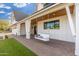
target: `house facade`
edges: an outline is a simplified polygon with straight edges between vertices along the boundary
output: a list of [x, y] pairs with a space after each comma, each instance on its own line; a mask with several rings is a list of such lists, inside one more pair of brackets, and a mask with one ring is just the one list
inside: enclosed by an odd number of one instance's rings
[[[12, 19], [11, 19], [11, 23], [12, 25], [11, 24], [12, 32], [14, 35], [25, 35], [26, 33], [25, 33], [25, 29], [20, 29], [20, 26], [17, 23], [29, 15], [26, 15], [26, 14], [18, 11], [14, 11], [12, 12]], [[22, 26], [21, 27], [25, 28], [25, 26], [22, 24]], [[20, 34], [20, 32], [22, 33]], [[20, 30], [19, 29], [20, 29]], [[20, 31], [21, 30], [21, 31]]]
[[[77, 12], [79, 15], [79, 4], [67, 3], [61, 3], [55, 4], [57, 3], [50, 3], [52, 4], [48, 3], [37, 3], [39, 4], [35, 4], [37, 5], [37, 9], [36, 12], [35, 12], [31, 15], [27, 17], [23, 18], [19, 21], [12, 24], [12, 33], [15, 35], [25, 35], [27, 39], [31, 39], [31, 36], [33, 36], [41, 33], [48, 34], [51, 40], [52, 39], [59, 40], [63, 41], [72, 42], [76, 44], [75, 55], [79, 55], [79, 48], [78, 44], [79, 40], [78, 41], [79, 35], [78, 38], [76, 35], [76, 31], [77, 31], [78, 31], [78, 35], [79, 34], [78, 27], [77, 30], [76, 29], [76, 20], [78, 20], [79, 16], [76, 15]], [[13, 20], [17, 20], [13, 18], [14, 17], [13, 15], [12, 17]], [[77, 37], [77, 38], [76, 40], [76, 36]]]

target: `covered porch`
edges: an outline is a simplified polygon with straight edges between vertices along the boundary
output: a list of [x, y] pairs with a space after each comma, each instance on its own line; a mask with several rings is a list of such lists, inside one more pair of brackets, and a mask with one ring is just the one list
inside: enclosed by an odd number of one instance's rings
[[[74, 13], [75, 9], [75, 5], [73, 4], [62, 4], [58, 5], [52, 8], [47, 11], [45, 11], [31, 18], [30, 22], [30, 26], [29, 29], [30, 27], [29, 31], [30, 29], [29, 33], [30, 34], [29, 37], [30, 39], [32, 34], [32, 37], [35, 35], [42, 33], [50, 35], [50, 39], [55, 39], [63, 41], [74, 42], [75, 42], [75, 26], [76, 28], [75, 24], [76, 20], [75, 19], [75, 11]], [[43, 23], [48, 22], [55, 22], [58, 21], [57, 23], [59, 23], [59, 28], [49, 29], [51, 28], [47, 29], [49, 28], [45, 29], [45, 25], [44, 27], [45, 24]], [[27, 39], [27, 34], [26, 37]]]
[[29, 39], [29, 40], [25, 38], [27, 37], [24, 36], [12, 36], [15, 37], [16, 41], [17, 40], [25, 46], [27, 47], [34, 52], [39, 56], [74, 56], [75, 54], [75, 50], [74, 52], [75, 48], [75, 44], [74, 43], [62, 41], [58, 40], [53, 40], [55, 39], [48, 41], [50, 42], [44, 42], [39, 40], [33, 39]]
[[[39, 54], [41, 52], [40, 56], [41, 55], [45, 55], [47, 53], [49, 55], [75, 55], [75, 38], [76, 40], [75, 36], [75, 32], [76, 34], [75, 29], [76, 26], [75, 21], [76, 23], [75, 16], [75, 5], [73, 4], [60, 4], [48, 10], [41, 12], [36, 15], [35, 14], [32, 18], [31, 16], [29, 23], [30, 23], [29, 29], [26, 24], [26, 26], [28, 29], [26, 30], [28, 30], [27, 34], [29, 35], [26, 35], [26, 39], [29, 38], [29, 41], [33, 41], [34, 43], [38, 43], [34, 45], [39, 45], [34, 47], [37, 47], [33, 49], [36, 50], [38, 52], [39, 50]], [[59, 28], [55, 29], [44, 29], [44, 23], [47, 22], [54, 21], [55, 23], [55, 20], [59, 20]], [[41, 33], [47, 34], [51, 37], [50, 38], [49, 42], [45, 42], [31, 38], [34, 37], [34, 35], [40, 34]], [[44, 46], [39, 46], [43, 44], [44, 44]], [[31, 36], [32, 34], [32, 37]]]
[[[47, 11], [40, 12], [40, 15], [38, 11], [35, 15], [34, 15], [31, 17], [26, 18], [18, 23], [17, 26], [18, 30], [19, 28], [18, 33], [20, 35], [26, 35], [26, 38], [29, 39], [30, 39], [32, 35], [32, 37], [35, 35], [41, 33], [45, 33], [50, 35], [50, 40], [51, 38], [54, 39], [61, 39], [59, 40], [64, 39], [64, 41], [75, 42], [75, 38], [74, 40], [75, 36], [75, 26], [76, 28], [75, 24], [76, 20], [75, 22], [75, 11], [74, 13], [75, 9], [74, 7], [76, 6], [73, 4], [61, 4], [63, 3], [60, 4], [55, 6], [51, 8], [46, 10]], [[59, 21], [55, 23], [60, 23], [58, 24], [59, 28], [57, 29], [44, 29], [44, 23], [46, 22], [50, 22], [51, 21], [55, 22], [55, 20], [57, 20]]]
[[[39, 55], [59, 55], [57, 56], [62, 55], [75, 55], [74, 51], [75, 53], [75, 19], [74, 14], [75, 16], [74, 12], [75, 8], [74, 10], [74, 4], [59, 4], [61, 5], [54, 6], [54, 7], [47, 10], [39, 13], [29, 18], [24, 19], [23, 21], [25, 24], [25, 30], [26, 36], [17, 36], [16, 39], [26, 46], [27, 46], [31, 49], [36, 53]], [[44, 22], [55, 21], [53, 20], [58, 20], [60, 21], [59, 26], [61, 26], [57, 29], [46, 29], [45, 31], [43, 24]], [[40, 33], [45, 33], [50, 35], [50, 39], [49, 42], [45, 42], [38, 40], [34, 39], [34, 35], [38, 34]]]

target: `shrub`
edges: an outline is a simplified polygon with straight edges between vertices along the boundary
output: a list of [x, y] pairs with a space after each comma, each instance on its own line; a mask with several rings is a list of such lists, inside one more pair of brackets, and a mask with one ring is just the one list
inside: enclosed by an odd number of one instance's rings
[[9, 36], [5, 35], [5, 39], [8, 39], [8, 37]]

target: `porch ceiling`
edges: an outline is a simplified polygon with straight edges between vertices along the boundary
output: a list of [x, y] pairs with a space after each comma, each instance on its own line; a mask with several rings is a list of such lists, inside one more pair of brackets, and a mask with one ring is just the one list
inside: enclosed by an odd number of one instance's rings
[[[63, 9], [50, 13], [37, 18], [36, 18], [32, 20], [32, 23], [36, 23], [36, 22], [49, 19], [61, 16], [66, 15], [66, 9], [64, 7]], [[71, 7], [70, 5], [70, 9], [71, 15], [73, 13], [74, 9], [74, 5], [72, 5]]]

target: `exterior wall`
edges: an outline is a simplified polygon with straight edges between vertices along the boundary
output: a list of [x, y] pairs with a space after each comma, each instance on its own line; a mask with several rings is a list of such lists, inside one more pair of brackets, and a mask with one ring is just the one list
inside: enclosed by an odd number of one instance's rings
[[12, 34], [17, 35], [25, 35], [26, 34], [25, 25], [26, 24], [19, 24], [15, 25], [16, 27], [17, 28], [12, 28]]
[[16, 30], [17, 28], [16, 33], [18, 35], [20, 35], [20, 24], [17, 24]]
[[79, 4], [76, 4], [76, 40], [75, 44], [76, 42], [75, 47], [75, 55], [78, 55], [79, 57]]
[[13, 35], [17, 35], [17, 29], [12, 29], [12, 33]]
[[[67, 16], [60, 16], [62, 17], [58, 17], [46, 20], [42, 21], [39, 21], [37, 24], [37, 31], [38, 35], [40, 33], [45, 33], [49, 34], [51, 39], [55, 39], [65, 41], [71, 42], [75, 42], [75, 40], [73, 38], [70, 28]], [[48, 30], [44, 29], [43, 25], [44, 27], [44, 24], [43, 23], [47, 21], [58, 20], [59, 18], [60, 22], [60, 29], [46, 29]]]
[[21, 24], [20, 29], [20, 35], [25, 35], [26, 33], [25, 24]]

